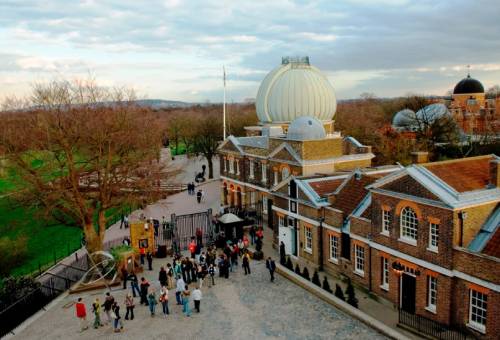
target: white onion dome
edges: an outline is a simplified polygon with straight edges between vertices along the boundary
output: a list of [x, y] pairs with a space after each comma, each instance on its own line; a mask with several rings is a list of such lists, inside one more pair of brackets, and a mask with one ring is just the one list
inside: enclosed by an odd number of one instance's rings
[[288, 123], [299, 117], [306, 116], [313, 117], [323, 121], [327, 121], [332, 120], [335, 114], [337, 105], [335, 93], [333, 87], [323, 73], [315, 67], [310, 65], [308, 57], [303, 58], [283, 58], [281, 65], [270, 72], [264, 79], [259, 88], [256, 99], [256, 110], [260, 122], [265, 123]]
[[318, 140], [323, 139], [327, 136], [322, 122], [316, 118], [307, 116], [303, 116], [298, 118], [297, 118], [289, 125], [286, 137], [287, 139], [304, 141], [305, 140]]
[[408, 128], [414, 124], [415, 124], [416, 120], [416, 115], [414, 111], [410, 109], [403, 109], [395, 114], [393, 118], [392, 125], [395, 128]]

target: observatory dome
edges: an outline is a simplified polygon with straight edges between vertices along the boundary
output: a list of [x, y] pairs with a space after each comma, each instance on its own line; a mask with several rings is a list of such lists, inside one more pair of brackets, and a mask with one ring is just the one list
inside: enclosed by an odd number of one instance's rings
[[313, 117], [306, 116], [302, 116], [292, 121], [288, 128], [286, 139], [305, 141], [303, 140], [316, 140], [323, 139], [327, 136], [324, 128], [322, 122], [317, 119]]
[[281, 65], [270, 72], [264, 79], [259, 88], [256, 99], [256, 110], [260, 122], [265, 123], [288, 123], [299, 117], [305, 116], [317, 118], [322, 121], [328, 121], [333, 119], [335, 113], [337, 104], [334, 89], [323, 73], [315, 67], [310, 65], [308, 56], [303, 58], [283, 58]]

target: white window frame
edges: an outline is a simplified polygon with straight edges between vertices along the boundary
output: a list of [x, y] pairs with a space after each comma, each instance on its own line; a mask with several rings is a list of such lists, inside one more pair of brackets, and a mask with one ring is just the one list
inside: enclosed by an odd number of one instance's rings
[[[469, 297], [469, 311], [468, 326], [474, 329], [483, 333], [487, 332], [486, 331], [487, 313], [487, 301], [488, 295], [480, 292], [470, 288]], [[477, 314], [476, 310], [484, 313], [484, 315], [476, 316], [482, 319], [484, 319], [484, 323], [478, 322], [475, 320], [473, 320], [473, 316]], [[481, 305], [478, 304], [480, 301]]]
[[338, 248], [339, 241], [339, 237], [336, 235], [330, 234], [329, 237], [329, 259], [331, 262], [338, 263], [339, 251], [339, 246]]
[[312, 227], [306, 226], [304, 226], [304, 236], [305, 240], [304, 245], [304, 251], [311, 253], [312, 253]]
[[254, 177], [254, 169], [255, 165], [254, 161], [250, 161], [249, 164], [249, 179], [253, 179]]
[[364, 276], [365, 258], [365, 248], [357, 244], [355, 244], [355, 268], [354, 272], [362, 276]]
[[400, 240], [404, 242], [408, 243], [412, 245], [416, 245], [418, 237], [418, 227], [419, 221], [416, 212], [410, 207], [406, 207], [401, 210], [400, 217]]
[[384, 257], [381, 257], [382, 262], [381, 263], [382, 276], [381, 277], [381, 288], [387, 291], [389, 291], [389, 262], [388, 258]]
[[381, 234], [385, 235], [389, 235], [390, 233], [391, 214], [390, 210], [382, 209], [382, 229]]
[[267, 207], [268, 205], [268, 198], [265, 196], [263, 196], [262, 199], [262, 207], [263, 213], [266, 213], [267, 215], [268, 211]]
[[278, 216], [278, 221], [279, 227], [285, 227], [284, 220], [285, 222], [285, 220], [284, 216], [280, 216], [282, 215]]
[[429, 239], [428, 250], [436, 252], [438, 252], [439, 236], [439, 224], [434, 223], [430, 222], [429, 225]]
[[264, 184], [267, 180], [267, 164], [263, 163], [262, 162], [261, 168], [262, 172], [262, 176], [261, 180]]
[[437, 278], [433, 276], [428, 275], [427, 278], [427, 303], [426, 310], [427, 310], [433, 313], [436, 313], [437, 298]]
[[240, 163], [238, 159], [236, 161], [236, 174], [239, 175], [240, 175], [240, 168], [239, 163]]
[[278, 183], [278, 172], [276, 169], [273, 174], [274, 174], [274, 185], [277, 185]]
[[281, 171], [282, 180], [283, 180], [290, 176], [290, 172], [288, 167], [283, 167]]
[[235, 160], [231, 159], [229, 161], [229, 173], [234, 174], [234, 161]]

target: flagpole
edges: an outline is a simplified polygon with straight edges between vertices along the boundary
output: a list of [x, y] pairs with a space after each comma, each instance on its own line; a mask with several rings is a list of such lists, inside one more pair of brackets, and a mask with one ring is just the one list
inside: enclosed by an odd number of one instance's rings
[[226, 138], [226, 77], [225, 68], [223, 65], [223, 140], [227, 139]]

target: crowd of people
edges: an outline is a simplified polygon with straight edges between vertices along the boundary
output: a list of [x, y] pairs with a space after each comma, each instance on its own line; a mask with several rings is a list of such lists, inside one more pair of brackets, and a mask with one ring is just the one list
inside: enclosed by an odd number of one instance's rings
[[[130, 291], [126, 295], [123, 301], [126, 311], [124, 320], [134, 320], [134, 309], [136, 305], [136, 298], [139, 297], [139, 304], [148, 308], [151, 317], [155, 317], [157, 305], [161, 305], [161, 312], [165, 318], [172, 312], [169, 306], [169, 290], [175, 290], [176, 305], [182, 306], [182, 312], [186, 317], [190, 317], [192, 313], [191, 302], [196, 313], [201, 313], [202, 288], [204, 284], [209, 288], [213, 287], [216, 283], [217, 272], [220, 278], [229, 279], [230, 273], [236, 270], [240, 259], [245, 275], [251, 275], [250, 256], [248, 249], [249, 240], [245, 237], [237, 242], [227, 242], [223, 248], [207, 247], [205, 251], [200, 251], [200, 243], [197, 235], [188, 246], [190, 256], [183, 257], [179, 254], [173, 256], [172, 262], [160, 267], [158, 274], [159, 288], [156, 282], [151, 283], [144, 277], [138, 278], [134, 272], [129, 273], [125, 267], [121, 268], [121, 274], [123, 278], [123, 289], [127, 290], [127, 283], [130, 283]], [[113, 326], [114, 332], [121, 332], [124, 328], [124, 323], [120, 309], [120, 304], [111, 293], [106, 292], [103, 303], [97, 298], [90, 304], [90, 312], [94, 315], [93, 328], [99, 328], [108, 324]], [[76, 315], [80, 322], [80, 330], [83, 331], [88, 328], [87, 317], [87, 308], [82, 298], [78, 298], [76, 305]], [[269, 257], [266, 261], [266, 268], [270, 271], [271, 281], [274, 281], [275, 262]], [[152, 265], [152, 254], [141, 254], [141, 263], [144, 264], [144, 258], [147, 259], [149, 271], [153, 270]], [[190, 290], [189, 285], [193, 284], [194, 288]], [[101, 317], [103, 312], [105, 317]]]

